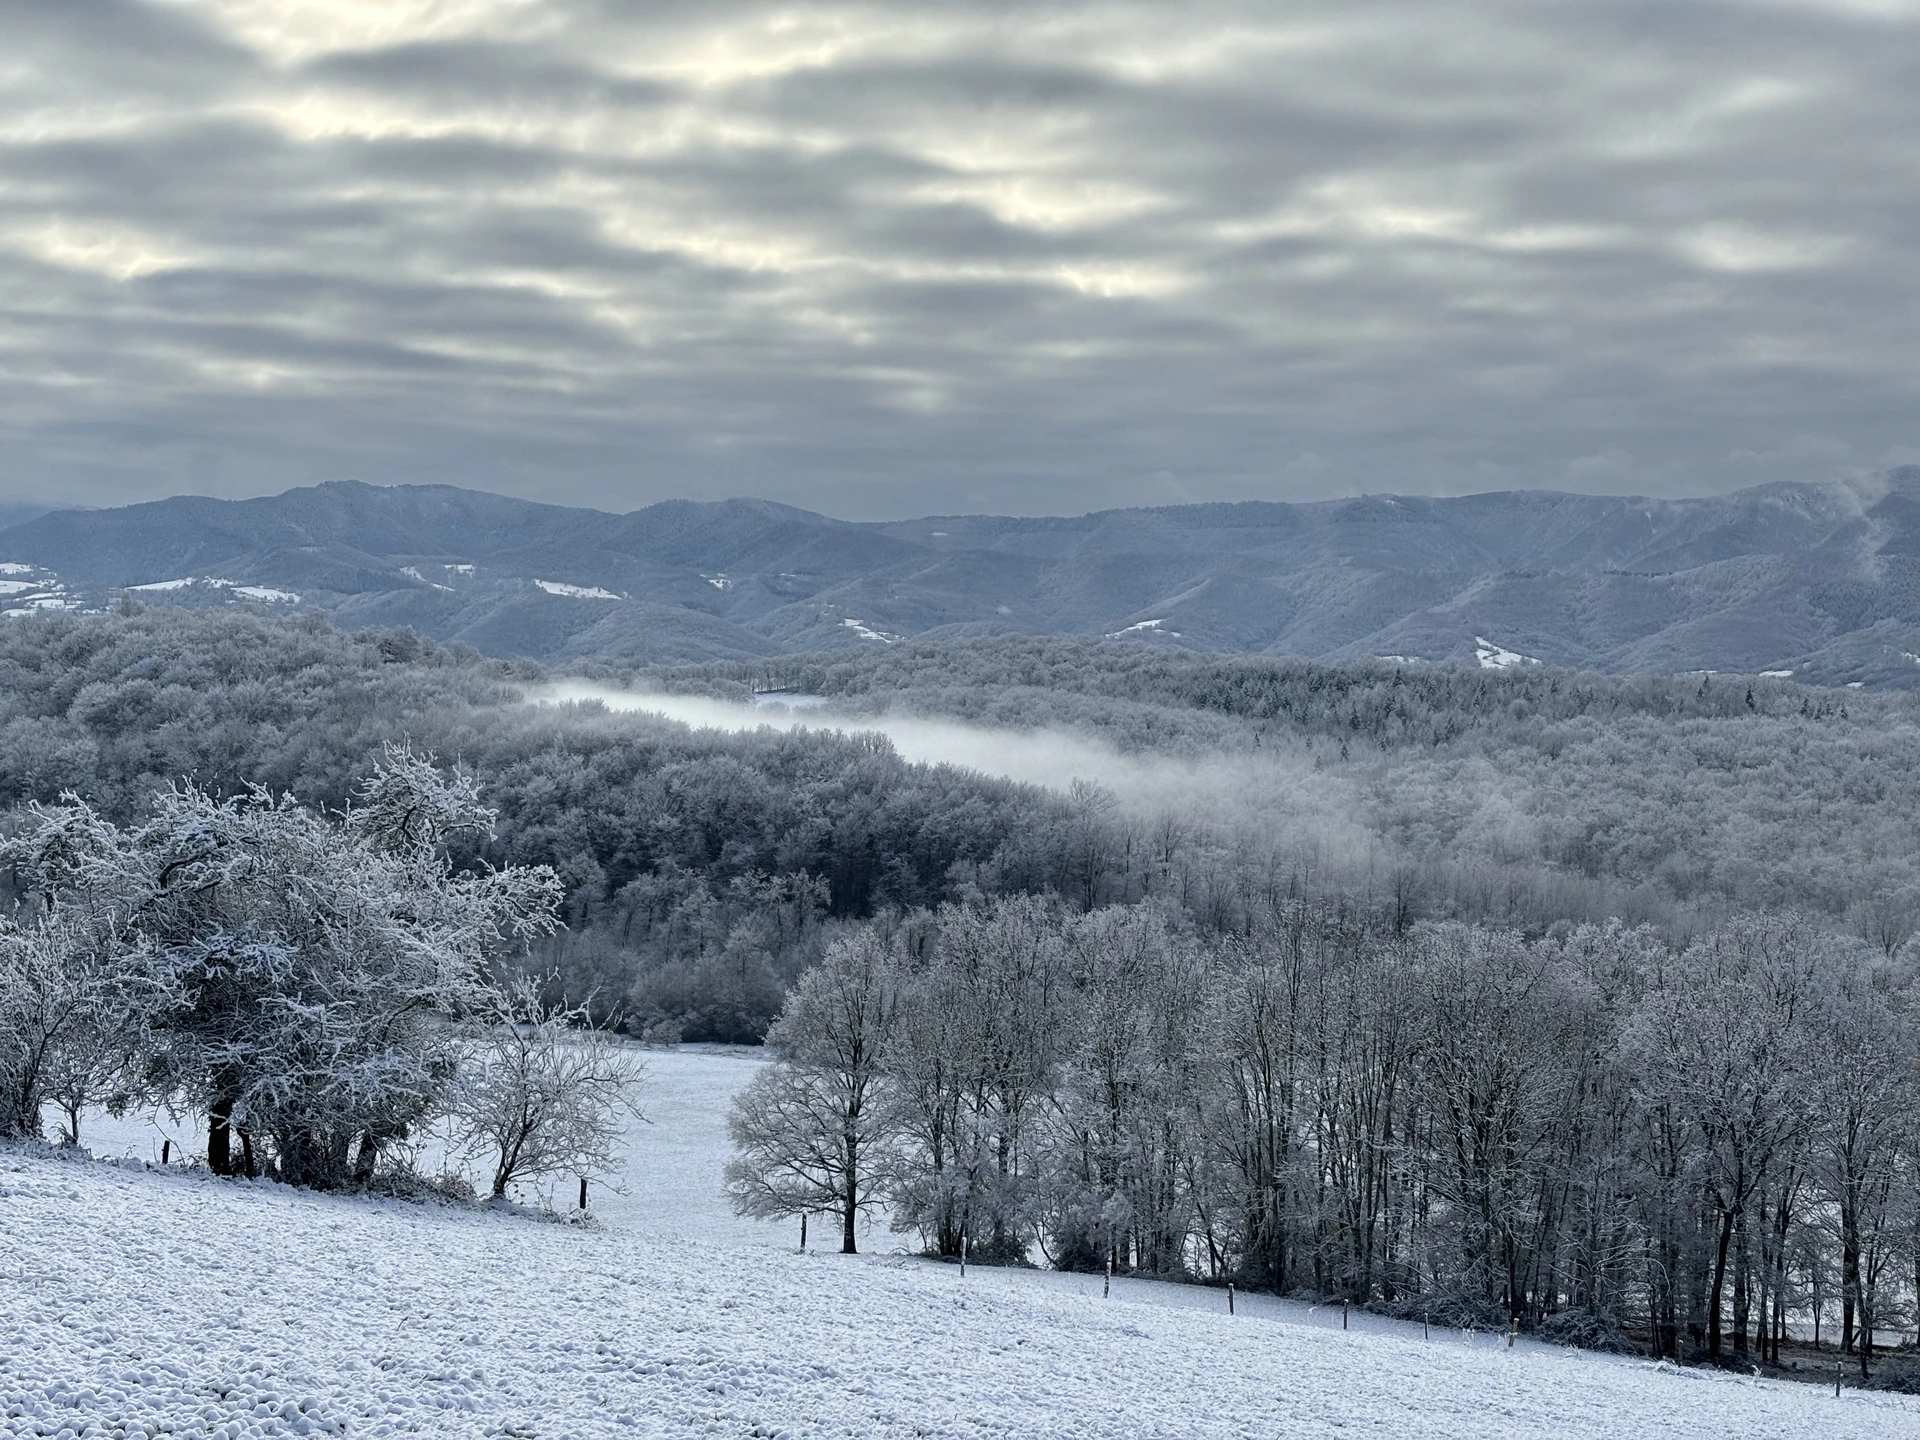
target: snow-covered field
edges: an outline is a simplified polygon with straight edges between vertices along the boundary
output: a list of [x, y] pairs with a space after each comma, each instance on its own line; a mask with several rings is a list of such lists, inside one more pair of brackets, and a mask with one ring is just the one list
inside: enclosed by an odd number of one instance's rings
[[1823, 1437], [1920, 1437], [1920, 1400], [1692, 1372], [1450, 1332], [1434, 1334], [1360, 1315], [1342, 1332], [1338, 1312], [1247, 1296], [1230, 1318], [1219, 1292], [1124, 1281], [1103, 1301], [1098, 1278], [940, 1266], [895, 1254], [892, 1236], [869, 1233], [876, 1255], [798, 1254], [794, 1228], [736, 1220], [717, 1197], [726, 1099], [758, 1063], [746, 1054], [691, 1051], [658, 1053], [621, 1193], [595, 1192], [590, 1224], [546, 1224], [520, 1213], [336, 1198], [144, 1167], [160, 1136], [139, 1122], [97, 1130], [95, 1146], [140, 1157], [117, 1166], [0, 1150], [0, 1433], [13, 1435], [908, 1436]]

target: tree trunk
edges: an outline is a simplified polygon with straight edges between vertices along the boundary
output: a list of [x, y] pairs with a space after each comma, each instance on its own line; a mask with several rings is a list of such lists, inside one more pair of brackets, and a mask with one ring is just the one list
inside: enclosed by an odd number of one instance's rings
[[1744, 1213], [1740, 1211], [1735, 1222], [1735, 1248], [1733, 1310], [1733, 1351], [1744, 1361], [1749, 1353], [1749, 1336], [1752, 1301], [1750, 1281], [1751, 1261], [1749, 1241]]
[[218, 1176], [232, 1175], [230, 1119], [234, 1100], [224, 1096], [215, 1100], [209, 1107], [208, 1124], [207, 1157], [209, 1171]]
[[1723, 1213], [1719, 1231], [1708, 1299], [1708, 1357], [1716, 1361], [1721, 1358], [1723, 1349], [1723, 1296], [1729, 1249], [1735, 1218], [1732, 1210]]
[[1861, 1318], [1862, 1300], [1858, 1203], [1853, 1196], [1851, 1182], [1841, 1186], [1841, 1207], [1843, 1262], [1842, 1285], [1842, 1350], [1844, 1354], [1854, 1348], [1856, 1332], [1856, 1318]]

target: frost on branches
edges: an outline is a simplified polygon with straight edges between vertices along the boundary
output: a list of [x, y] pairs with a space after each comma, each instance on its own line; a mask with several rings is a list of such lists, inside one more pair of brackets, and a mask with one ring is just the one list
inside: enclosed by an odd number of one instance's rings
[[603, 1175], [618, 1169], [617, 1148], [626, 1117], [644, 1119], [633, 1096], [645, 1067], [608, 1032], [591, 1028], [585, 1008], [573, 1009], [542, 1003], [536, 985], [524, 978], [500, 990], [487, 1034], [476, 1047], [469, 1073], [452, 1100], [452, 1113], [470, 1152], [482, 1156], [491, 1167], [491, 1198], [504, 1198], [511, 1184], [560, 1174]]
[[31, 825], [0, 847], [26, 897], [0, 940], [0, 1134], [36, 1135], [44, 1103], [58, 1100], [76, 1137], [79, 1108], [93, 1098], [143, 1099], [201, 1110], [209, 1117], [208, 1166], [217, 1173], [267, 1174], [320, 1189], [368, 1181], [391, 1147], [452, 1104], [477, 1022], [497, 1012], [496, 962], [553, 928], [561, 887], [546, 867], [455, 868], [446, 845], [455, 834], [491, 835], [492, 817], [466, 778], [446, 775], [405, 748], [389, 748], [344, 815], [321, 814], [259, 789], [223, 801], [185, 783], [161, 791], [147, 822], [123, 830], [77, 799], [33, 812]]

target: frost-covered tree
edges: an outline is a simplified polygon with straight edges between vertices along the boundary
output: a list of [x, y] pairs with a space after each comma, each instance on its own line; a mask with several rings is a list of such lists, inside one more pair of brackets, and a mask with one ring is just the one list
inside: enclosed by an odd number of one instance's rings
[[1913, 1183], [1902, 1164], [1915, 1128], [1914, 1103], [1920, 1062], [1911, 1025], [1913, 976], [1905, 968], [1830, 944], [1809, 1019], [1811, 1045], [1819, 1060], [1809, 1101], [1808, 1164], [1822, 1194], [1832, 1198], [1827, 1217], [1838, 1251], [1841, 1292], [1841, 1346], [1857, 1353], [1863, 1376], [1871, 1371], [1874, 1330], [1888, 1328], [1885, 1286], [1898, 1244], [1894, 1234], [1902, 1208], [1901, 1188]]
[[883, 1062], [896, 1014], [897, 957], [885, 938], [869, 929], [832, 945], [821, 965], [800, 980], [767, 1038], [776, 1060], [762, 1068], [737, 1097], [727, 1126], [739, 1156], [726, 1169], [727, 1191], [737, 1212], [767, 1218], [824, 1211], [840, 1217], [843, 1253], [856, 1253], [856, 1219], [875, 1203], [888, 1168], [884, 1151], [888, 1135], [883, 1093]]
[[901, 1144], [894, 1155], [892, 1190], [896, 1225], [917, 1230], [941, 1253], [955, 1253], [964, 1239], [975, 1255], [1021, 1259], [1038, 1233], [1046, 1203], [1041, 1149], [1060, 1059], [1069, 1045], [1069, 985], [1064, 961], [1066, 916], [1057, 902], [1037, 897], [1010, 897], [982, 903], [944, 906], [920, 928], [904, 966], [897, 1034], [887, 1067]]
[[486, 1033], [472, 1048], [452, 1095], [450, 1111], [468, 1149], [483, 1156], [491, 1171], [491, 1197], [504, 1198], [511, 1185], [554, 1175], [599, 1175], [618, 1169], [618, 1147], [627, 1120], [643, 1119], [636, 1093], [646, 1069], [635, 1053], [607, 1030], [592, 1028], [587, 1010], [542, 1002], [537, 986], [524, 978], [503, 987], [496, 997]]
[[141, 1079], [147, 1091], [201, 1109], [208, 1117], [208, 1164], [217, 1174], [268, 1169], [287, 1181], [324, 1187], [370, 1178], [384, 1150], [442, 1106], [461, 1057], [459, 1021], [485, 1000], [488, 970], [499, 955], [550, 928], [559, 891], [551, 872], [538, 868], [456, 870], [445, 847], [450, 835], [488, 824], [466, 781], [445, 776], [404, 749], [389, 749], [360, 793], [366, 803], [333, 817], [257, 789], [223, 801], [187, 784], [160, 791], [149, 819], [127, 829], [108, 824], [78, 800], [39, 813], [6, 851], [50, 916], [85, 934], [110, 972], [135, 961], [146, 982], [148, 1049]]
[[[1687, 1325], [1694, 1350], [1717, 1361], [1724, 1354], [1728, 1308], [1744, 1324], [1752, 1245], [1748, 1226], [1771, 1175], [1809, 1123], [1810, 1078], [1809, 1025], [1813, 1016], [1816, 964], [1830, 948], [1820, 933], [1789, 917], [1753, 916], [1741, 918], [1690, 947], [1649, 995], [1638, 1017], [1637, 1048], [1642, 1100], [1673, 1133], [1665, 1144], [1676, 1147], [1675, 1183], [1705, 1197], [1705, 1213], [1667, 1210], [1668, 1222], [1685, 1225], [1693, 1232], [1675, 1245], [1691, 1281]], [[1736, 1348], [1747, 1349], [1743, 1327]]]
[[1050, 1248], [1056, 1263], [1096, 1268], [1104, 1263], [1161, 1274], [1183, 1274], [1188, 1268], [1187, 1238], [1193, 1233], [1198, 1193], [1191, 1182], [1198, 1162], [1197, 1126], [1200, 1104], [1204, 969], [1197, 947], [1173, 928], [1163, 908], [1145, 905], [1095, 911], [1074, 921], [1067, 930], [1065, 963], [1068, 990], [1061, 1074], [1051, 1117], [1048, 1197]]
[[0, 925], [0, 1137], [38, 1137], [41, 1133], [43, 1107], [57, 1102], [64, 1118], [62, 1140], [78, 1142], [80, 1109], [109, 1095], [129, 1056], [117, 1024], [127, 995], [83, 928], [43, 913], [21, 925], [10, 921]]

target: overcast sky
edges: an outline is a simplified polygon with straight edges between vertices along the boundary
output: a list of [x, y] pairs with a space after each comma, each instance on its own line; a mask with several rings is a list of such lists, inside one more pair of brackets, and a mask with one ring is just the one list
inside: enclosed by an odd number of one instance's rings
[[1906, 0], [1256, 0], [1252, 3], [758, 4], [721, 0], [13, 0], [0, 9], [0, 499], [110, 504], [180, 492], [251, 495], [321, 480], [440, 481], [625, 510], [667, 496], [760, 495], [860, 519], [945, 511], [1072, 512], [1118, 504], [1536, 487], [1678, 494], [1876, 469], [1920, 457], [1920, 5]]

